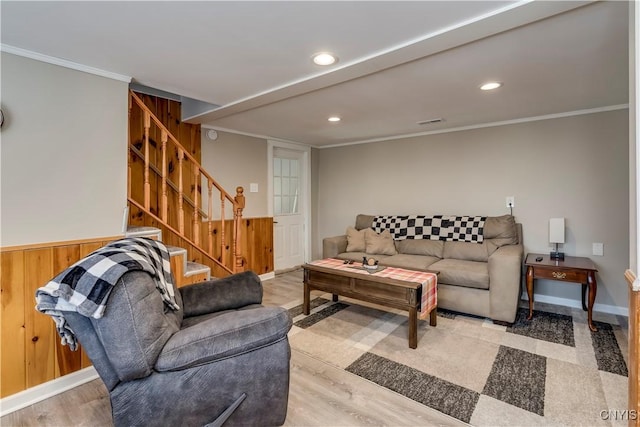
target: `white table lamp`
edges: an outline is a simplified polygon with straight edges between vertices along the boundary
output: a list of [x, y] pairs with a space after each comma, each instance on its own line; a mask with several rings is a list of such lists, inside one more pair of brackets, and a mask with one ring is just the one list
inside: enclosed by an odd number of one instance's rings
[[558, 251], [558, 244], [560, 243], [565, 244], [565, 218], [551, 218], [549, 221], [549, 241], [555, 244], [555, 248], [554, 251], [550, 252], [550, 258], [554, 260], [564, 260], [564, 253]]

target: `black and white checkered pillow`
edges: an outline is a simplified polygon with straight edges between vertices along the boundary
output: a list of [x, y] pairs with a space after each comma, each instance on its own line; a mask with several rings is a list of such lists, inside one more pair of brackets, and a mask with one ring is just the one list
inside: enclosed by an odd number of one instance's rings
[[483, 240], [483, 230], [486, 217], [474, 216], [475, 217], [465, 216], [457, 216], [455, 217], [451, 217], [450, 222], [449, 233], [451, 240], [455, 241], [472, 242], [476, 242], [481, 243]]
[[423, 239], [449, 241], [454, 241], [475, 242], [479, 243], [483, 241], [483, 230], [486, 217], [478, 216], [445, 216], [441, 215], [427, 216], [418, 215], [400, 216], [390, 216], [375, 216], [372, 225], [372, 229], [378, 233], [388, 229], [395, 240], [414, 239]]

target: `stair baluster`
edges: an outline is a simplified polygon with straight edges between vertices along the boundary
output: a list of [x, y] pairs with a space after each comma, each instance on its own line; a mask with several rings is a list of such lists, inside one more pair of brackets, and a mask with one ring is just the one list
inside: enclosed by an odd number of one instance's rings
[[150, 159], [149, 156], [149, 143], [150, 117], [150, 113], [147, 111], [145, 111], [144, 116], [144, 180], [144, 205], [145, 209], [150, 210], [150, 189], [149, 166]]
[[161, 189], [162, 193], [161, 204], [161, 216], [162, 221], [167, 222], [168, 210], [168, 204], [167, 181], [167, 142], [168, 136], [166, 131], [162, 130], [161, 135], [161, 139], [162, 173], [162, 185]]
[[199, 206], [199, 202], [200, 196], [198, 190], [198, 181], [200, 178], [200, 172], [199, 167], [194, 165], [193, 171], [194, 173], [193, 198], [194, 202], [193, 217], [193, 224], [192, 228], [193, 234], [193, 239], [196, 244], [200, 246], [200, 229]]

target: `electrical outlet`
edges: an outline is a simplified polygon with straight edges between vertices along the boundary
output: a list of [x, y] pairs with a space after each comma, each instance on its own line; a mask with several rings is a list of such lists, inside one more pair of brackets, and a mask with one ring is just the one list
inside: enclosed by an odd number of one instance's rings
[[514, 196], [507, 196], [506, 199], [506, 207], [515, 207], [515, 200]]

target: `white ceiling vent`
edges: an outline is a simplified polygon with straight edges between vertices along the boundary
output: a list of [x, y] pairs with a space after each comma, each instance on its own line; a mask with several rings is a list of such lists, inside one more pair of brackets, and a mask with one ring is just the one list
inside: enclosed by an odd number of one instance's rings
[[445, 121], [443, 118], [435, 118], [433, 119], [426, 120], [418, 122], [416, 123], [419, 125], [427, 125], [441, 123]]

